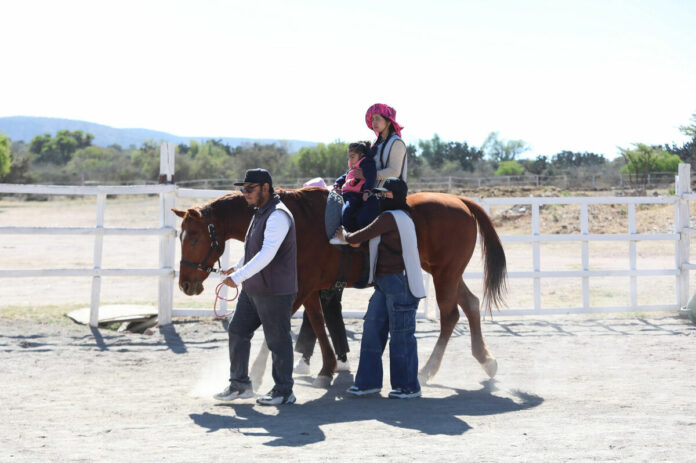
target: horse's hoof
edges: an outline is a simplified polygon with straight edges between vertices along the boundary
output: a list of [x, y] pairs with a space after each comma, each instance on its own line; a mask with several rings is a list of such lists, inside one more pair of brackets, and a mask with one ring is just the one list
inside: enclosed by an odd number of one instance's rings
[[496, 375], [498, 367], [496, 358], [491, 357], [481, 364], [481, 365], [484, 370], [488, 375], [491, 379], [492, 378]]
[[320, 375], [315, 378], [313, 382], [313, 386], [319, 388], [327, 388], [331, 385], [332, 379], [331, 377], [326, 376], [322, 376]]
[[429, 372], [424, 369], [419, 372], [418, 377], [419, 382], [421, 385], [425, 385], [431, 380], [433, 375]]

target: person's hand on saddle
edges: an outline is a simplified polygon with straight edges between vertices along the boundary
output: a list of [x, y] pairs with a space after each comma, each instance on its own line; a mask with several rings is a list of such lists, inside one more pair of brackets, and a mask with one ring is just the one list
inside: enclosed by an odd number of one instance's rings
[[362, 198], [363, 202], [367, 201], [367, 200], [369, 197], [370, 193], [367, 191], [363, 193]]
[[362, 168], [355, 166], [357, 167], [353, 167], [354, 173], [354, 178], [358, 180], [363, 180], [365, 179]]
[[[342, 242], [347, 242], [345, 237], [346, 231], [344, 227], [340, 226], [336, 231], [334, 236], [339, 240], [344, 241]], [[358, 243], [348, 243], [350, 246], [354, 247], [358, 247], [361, 245]]]

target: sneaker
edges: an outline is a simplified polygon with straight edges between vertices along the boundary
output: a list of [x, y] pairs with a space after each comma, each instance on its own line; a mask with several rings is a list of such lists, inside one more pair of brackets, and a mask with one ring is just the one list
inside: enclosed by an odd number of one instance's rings
[[336, 371], [339, 372], [346, 372], [350, 371], [350, 366], [348, 361], [346, 358], [345, 360], [337, 359], [337, 366]]
[[254, 396], [253, 388], [249, 385], [248, 387], [245, 387], [229, 384], [225, 390], [219, 393], [214, 395], [214, 399], [221, 401], [230, 401], [241, 398], [250, 398]]
[[307, 375], [311, 372], [310, 371], [309, 359], [303, 356], [296, 363], [293, 368], [294, 373], [301, 375]]
[[408, 399], [421, 397], [421, 392], [420, 390], [413, 392], [402, 389], [396, 389], [391, 391], [388, 395], [389, 398], [394, 399]]
[[272, 405], [291, 404], [295, 403], [296, 399], [294, 395], [291, 390], [289, 393], [283, 394], [274, 388], [265, 395], [257, 398], [256, 402], [261, 405]]
[[379, 393], [382, 389], [380, 388], [360, 389], [356, 386], [354, 385], [345, 390], [350, 394], [356, 396], [363, 396], [371, 394]]
[[334, 236], [329, 241], [330, 244], [335, 245], [346, 245], [349, 244], [345, 241], [339, 239]]

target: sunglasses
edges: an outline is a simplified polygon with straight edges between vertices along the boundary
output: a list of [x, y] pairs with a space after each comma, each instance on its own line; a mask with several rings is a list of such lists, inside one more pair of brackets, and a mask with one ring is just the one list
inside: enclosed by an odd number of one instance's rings
[[243, 193], [251, 193], [256, 187], [260, 186], [259, 184], [255, 184], [253, 185], [240, 187], [240, 191]]

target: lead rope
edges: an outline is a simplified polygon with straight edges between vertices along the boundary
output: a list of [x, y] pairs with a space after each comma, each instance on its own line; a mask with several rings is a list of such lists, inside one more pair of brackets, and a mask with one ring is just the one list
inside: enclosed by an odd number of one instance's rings
[[229, 302], [236, 300], [239, 294], [239, 290], [238, 287], [235, 287], [236, 293], [231, 299], [223, 298], [225, 297], [220, 296], [220, 292], [225, 285], [223, 281], [217, 285], [215, 292], [216, 297], [215, 298], [213, 310], [216, 318], [224, 318], [232, 316], [234, 313], [234, 311], [223, 315], [219, 315], [216, 310], [217, 300], [223, 300]]

